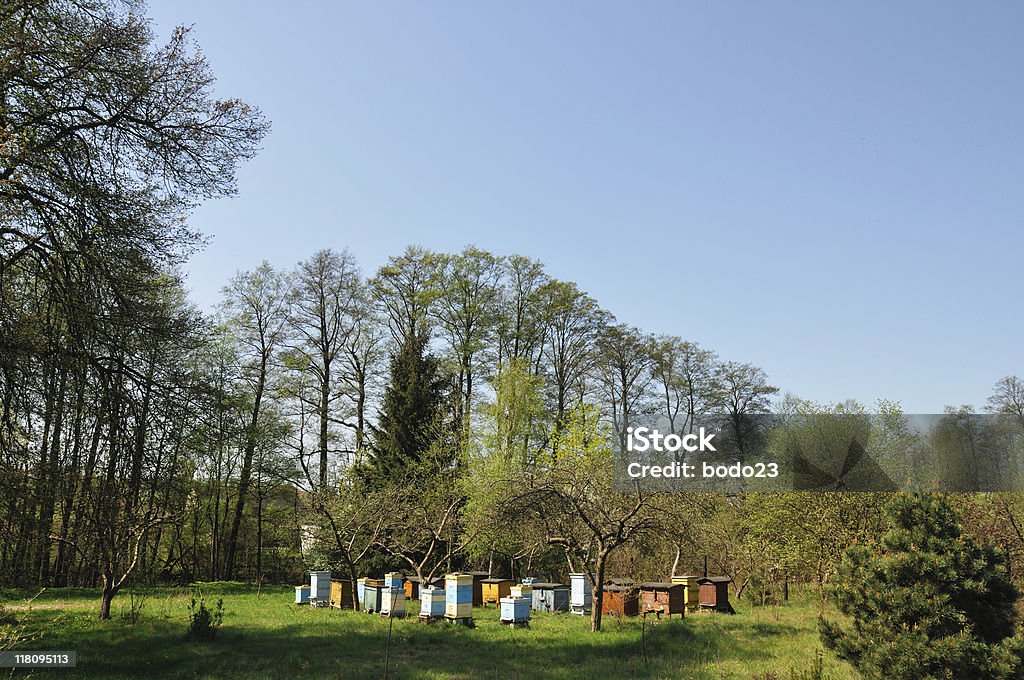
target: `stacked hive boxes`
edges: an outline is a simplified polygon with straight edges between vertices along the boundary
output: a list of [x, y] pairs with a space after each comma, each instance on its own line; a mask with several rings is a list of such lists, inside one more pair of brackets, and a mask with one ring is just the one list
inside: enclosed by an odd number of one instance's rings
[[518, 596], [500, 597], [500, 621], [505, 624], [522, 625], [528, 624], [530, 617], [530, 601], [529, 597]]
[[684, 575], [682, 576], [673, 576], [671, 580], [675, 584], [682, 584], [685, 590], [684, 593], [685, 604], [688, 609], [694, 610], [700, 607], [700, 588], [698, 581], [700, 577], [693, 575]]
[[330, 571], [312, 571], [310, 574], [310, 593], [309, 597], [310, 603], [316, 606], [328, 606], [330, 599]]
[[472, 574], [454, 573], [446, 575], [446, 600], [445, 617], [449, 619], [471, 619], [473, 602], [473, 583], [474, 579]]
[[592, 607], [592, 593], [590, 584], [585, 574], [579, 573], [572, 573], [570, 576], [570, 611], [574, 614], [584, 615], [590, 612]]
[[446, 614], [446, 590], [432, 586], [425, 586], [420, 591], [420, 607], [419, 618], [430, 620], [441, 618]]
[[380, 613], [385, 616], [404, 617], [406, 613], [405, 608], [405, 593], [404, 588], [398, 587], [385, 587], [381, 591]]

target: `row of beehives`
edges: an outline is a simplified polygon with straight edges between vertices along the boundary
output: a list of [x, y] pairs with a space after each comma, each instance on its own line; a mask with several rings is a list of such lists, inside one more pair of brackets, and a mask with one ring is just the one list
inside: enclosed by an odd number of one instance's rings
[[[362, 611], [390, 616], [406, 616], [406, 601], [420, 599], [420, 618], [429, 620], [443, 618], [459, 621], [472, 620], [472, 606], [498, 605], [502, 622], [521, 623], [528, 621], [530, 611], [589, 613], [592, 606], [592, 594], [590, 585], [584, 574], [570, 574], [570, 585], [543, 582], [527, 577], [517, 586], [512, 579], [492, 578], [484, 572], [468, 572], [448, 574], [439, 588], [440, 578], [422, 585], [417, 577], [405, 577], [397, 573], [386, 574], [384, 579], [358, 578], [354, 594], [350, 580], [330, 579], [330, 571], [310, 572], [310, 586], [296, 586], [296, 603], [343, 608], [358, 608]], [[676, 576], [669, 582], [635, 582], [619, 579], [609, 580], [604, 589], [602, 613], [631, 616], [647, 613], [672, 615], [699, 608], [728, 612], [733, 611], [728, 599], [728, 577]]]
[[672, 577], [670, 582], [635, 582], [623, 579], [612, 579], [605, 585], [601, 611], [605, 614], [631, 616], [648, 613], [684, 616], [687, 610], [693, 611], [700, 609], [720, 612], [735, 613], [728, 599], [728, 586], [732, 579], [725, 577], [702, 577], [687, 575]]
[[443, 587], [439, 587], [440, 578], [424, 584], [416, 577], [405, 577], [398, 573], [387, 573], [383, 579], [359, 578], [353, 594], [351, 580], [331, 579], [328, 571], [310, 572], [310, 585], [296, 586], [295, 599], [297, 604], [344, 609], [351, 608], [392, 617], [405, 617], [407, 600], [420, 600], [419, 618], [430, 620], [444, 618], [462, 622], [472, 621], [472, 606], [493, 603], [501, 605], [503, 621], [507, 610], [510, 623], [521, 623], [529, 620], [531, 589], [520, 585], [512, 592], [510, 580], [489, 578], [484, 572], [449, 573], [443, 581]]

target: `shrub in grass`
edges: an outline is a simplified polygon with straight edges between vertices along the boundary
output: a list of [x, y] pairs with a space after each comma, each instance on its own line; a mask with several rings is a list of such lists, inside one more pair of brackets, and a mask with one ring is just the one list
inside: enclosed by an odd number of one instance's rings
[[212, 609], [207, 607], [204, 599], [200, 596], [198, 600], [193, 596], [189, 605], [189, 616], [190, 620], [189, 637], [199, 641], [209, 641], [214, 639], [223, 619], [223, 599], [218, 599], [216, 607]]
[[852, 617], [851, 626], [819, 619], [819, 632], [825, 645], [856, 668], [866, 679], [909, 680], [969, 678], [1020, 678], [1022, 638], [1014, 636], [1015, 618], [1014, 606], [1020, 594], [1010, 580], [1006, 554], [989, 541], [982, 542], [963, 533], [957, 513], [945, 498], [939, 495], [897, 496], [889, 507], [890, 528], [876, 543], [853, 546], [845, 551], [832, 591], [840, 611]]

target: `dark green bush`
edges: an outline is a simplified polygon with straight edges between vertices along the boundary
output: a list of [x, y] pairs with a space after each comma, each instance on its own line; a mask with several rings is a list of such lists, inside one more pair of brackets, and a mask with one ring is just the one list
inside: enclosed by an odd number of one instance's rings
[[218, 599], [216, 607], [212, 609], [207, 607], [204, 599], [200, 595], [198, 600], [194, 595], [189, 605], [189, 616], [190, 620], [189, 637], [199, 641], [209, 641], [214, 639], [223, 621], [223, 599]]
[[1016, 622], [1015, 604], [1020, 594], [1009, 579], [1007, 555], [990, 541], [979, 541], [963, 532], [958, 514], [942, 495], [901, 495], [890, 504], [890, 527], [878, 540], [846, 549], [832, 592], [840, 611], [852, 618], [849, 626], [822, 619], [818, 623], [823, 643], [870, 680], [996, 679], [1020, 677], [1020, 639], [1013, 636]]

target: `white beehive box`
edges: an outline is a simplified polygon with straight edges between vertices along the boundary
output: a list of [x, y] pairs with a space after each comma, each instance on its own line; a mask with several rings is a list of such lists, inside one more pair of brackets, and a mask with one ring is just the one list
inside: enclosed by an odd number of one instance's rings
[[570, 585], [571, 589], [570, 598], [570, 611], [575, 614], [584, 614], [589, 613], [592, 607], [592, 593], [589, 581], [587, 579], [585, 574], [579, 573], [572, 573], [570, 576]]
[[525, 597], [521, 597], [512, 596], [500, 599], [500, 621], [503, 623], [522, 624], [530, 621], [531, 603], [529, 599]]
[[385, 586], [381, 591], [380, 613], [385, 616], [404, 617], [406, 612], [405, 607], [405, 592], [403, 587], [389, 587]]
[[326, 606], [330, 599], [330, 571], [312, 571], [310, 574], [310, 591], [309, 598], [319, 606]]

